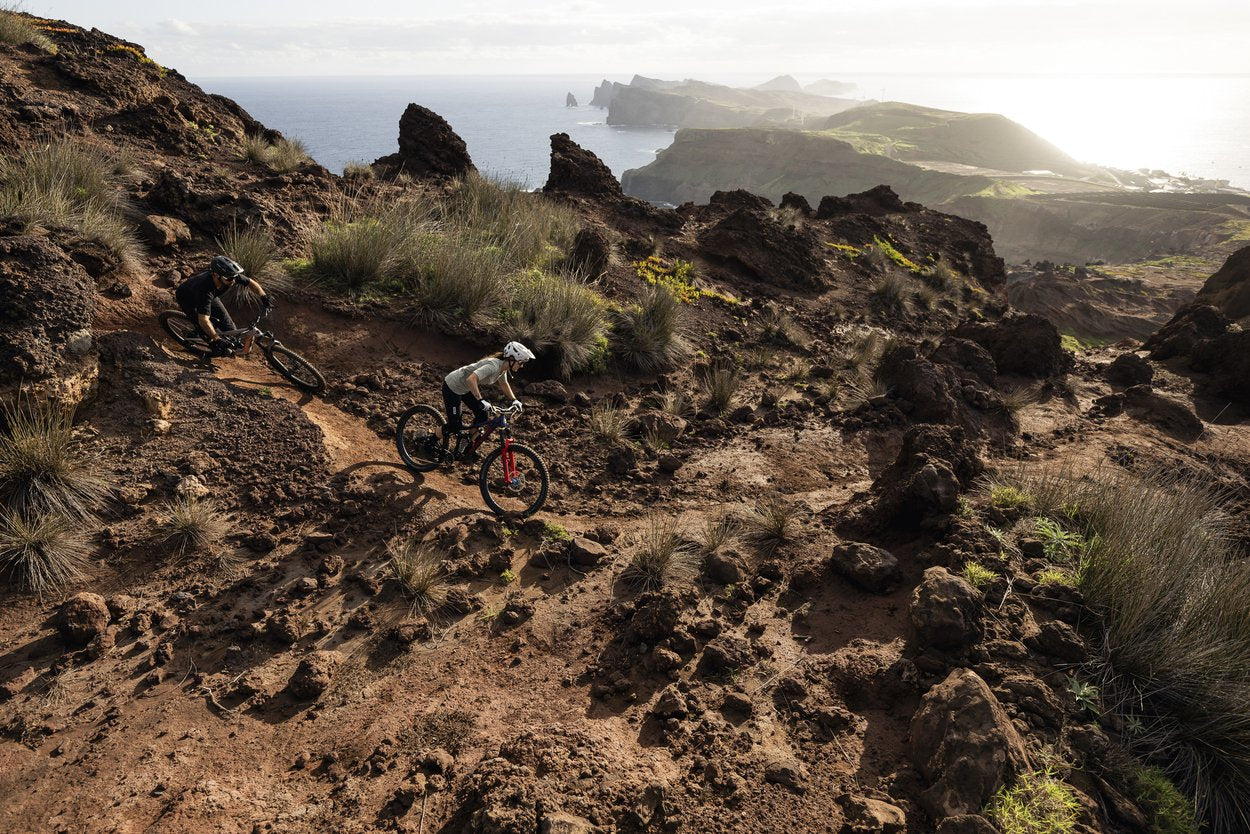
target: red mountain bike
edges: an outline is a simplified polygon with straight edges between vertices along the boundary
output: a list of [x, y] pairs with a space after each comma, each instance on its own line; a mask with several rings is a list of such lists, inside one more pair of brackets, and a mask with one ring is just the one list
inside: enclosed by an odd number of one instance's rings
[[441, 429], [446, 421], [443, 412], [429, 405], [421, 404], [408, 409], [399, 417], [395, 435], [397, 450], [406, 467], [419, 473], [450, 465], [456, 461], [473, 459], [479, 448], [498, 430], [500, 445], [488, 453], [481, 464], [478, 480], [481, 493], [487, 506], [498, 515], [528, 516], [538, 511], [546, 500], [549, 488], [549, 475], [545, 463], [533, 449], [512, 440], [509, 418], [520, 411], [519, 407], [503, 409], [492, 408], [488, 422], [472, 425], [456, 433], [445, 433], [440, 439], [435, 429]]

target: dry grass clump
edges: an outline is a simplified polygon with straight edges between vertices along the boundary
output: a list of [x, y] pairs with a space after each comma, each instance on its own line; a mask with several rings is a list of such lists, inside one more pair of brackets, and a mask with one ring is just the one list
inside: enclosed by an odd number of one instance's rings
[[164, 508], [161, 528], [164, 534], [164, 541], [171, 545], [176, 557], [181, 558], [189, 554], [208, 554], [211, 548], [221, 545], [222, 541], [231, 528], [230, 520], [211, 501], [191, 498], [179, 498], [167, 503]]
[[622, 574], [622, 578], [641, 590], [652, 590], [657, 588], [690, 582], [697, 575], [698, 561], [695, 548], [680, 535], [676, 519], [652, 516], [639, 544]]
[[760, 322], [760, 337], [763, 341], [803, 348], [809, 347], [812, 341], [811, 336], [787, 313], [774, 303], [766, 306], [761, 315]]
[[782, 546], [793, 541], [797, 534], [795, 527], [799, 511], [798, 505], [778, 495], [771, 495], [758, 499], [741, 517], [741, 522], [745, 530], [745, 537], [762, 555], [771, 555]]
[[346, 163], [343, 170], [343, 177], [346, 179], [356, 179], [371, 180], [376, 178], [376, 173], [371, 164], [363, 161], [355, 161]]
[[353, 194], [343, 194], [331, 208], [329, 219], [314, 231], [310, 244], [312, 272], [322, 279], [356, 294], [374, 284], [395, 279], [411, 271], [419, 240], [429, 216], [429, 206], [422, 201], [411, 199], [390, 200]]
[[25, 147], [13, 156], [0, 159], [0, 215], [15, 218], [28, 228], [59, 228], [71, 230], [106, 247], [129, 269], [136, 266], [140, 252], [134, 224], [127, 218], [130, 208], [120, 189], [120, 182], [129, 164], [118, 155], [88, 144], [63, 138], [42, 144]]
[[659, 372], [682, 362], [691, 355], [691, 347], [682, 332], [682, 306], [671, 290], [662, 284], [647, 286], [636, 303], [617, 312], [614, 318], [611, 342], [613, 352], [627, 364], [647, 373]]
[[1041, 383], [1032, 383], [1034, 384], [1018, 385], [1005, 387], [1000, 396], [1004, 408], [1011, 413], [1016, 413], [1031, 405], [1035, 404], [1041, 399]]
[[679, 388], [673, 388], [659, 393], [651, 399], [651, 405], [661, 412], [674, 416], [685, 418], [693, 416], [695, 409], [694, 403], [690, 396], [683, 390]]
[[941, 255], [935, 263], [921, 274], [921, 278], [928, 286], [940, 292], [948, 292], [963, 282], [959, 272], [945, 257]]
[[1250, 568], [1220, 495], [1197, 477], [1163, 476], [1140, 478], [1121, 472], [1101, 472], [1081, 478], [1055, 470], [1020, 474], [1015, 487], [1030, 498], [1035, 512], [1077, 529], [1086, 543], [1076, 576], [1087, 603], [1102, 615], [1107, 668], [1100, 688], [1107, 704], [1142, 727], [1133, 744], [1152, 761], [1169, 762], [1167, 774], [1191, 797], [1213, 832], [1243, 831], [1250, 816], [1250, 678], [1244, 673], [1250, 666]]
[[8, 508], [28, 518], [47, 512], [75, 519], [87, 519], [108, 495], [108, 484], [97, 469], [97, 463], [81, 452], [73, 434], [73, 411], [53, 403], [40, 401], [5, 403], [0, 412], [3, 429], [0, 433], [0, 499]]
[[26, 18], [10, 8], [0, 8], [0, 43], [15, 45], [28, 43], [46, 52], [54, 54], [58, 51], [56, 46], [49, 37], [38, 29]]
[[901, 314], [906, 312], [909, 298], [913, 293], [914, 287], [911, 281], [902, 274], [892, 270], [886, 272], [874, 279], [869, 297], [872, 307], [879, 312], [884, 312]]
[[447, 576], [438, 553], [429, 544], [414, 537], [391, 540], [387, 546], [387, 552], [392, 566], [405, 595], [409, 599], [411, 611], [421, 614], [428, 614], [436, 610], [446, 602], [448, 591]]
[[700, 555], [705, 557], [716, 553], [738, 535], [740, 527], [739, 521], [729, 513], [723, 513], [716, 516], [707, 518], [704, 523], [702, 538], [700, 544]]
[[262, 283], [267, 292], [274, 290], [287, 290], [291, 288], [290, 279], [280, 266], [280, 253], [272, 235], [264, 228], [257, 226], [242, 230], [234, 221], [230, 226], [216, 242], [220, 250], [242, 266], [246, 275]]
[[506, 286], [511, 274], [504, 253], [496, 247], [478, 246], [453, 236], [435, 234], [431, 232], [420, 238], [415, 261], [415, 280], [408, 289], [420, 319], [445, 328], [460, 322], [472, 325], [484, 323], [487, 313], [498, 306], [506, 295]]
[[597, 439], [612, 443], [618, 442], [625, 437], [630, 418], [626, 412], [609, 402], [601, 402], [592, 408], [589, 418], [589, 426], [592, 433]]
[[735, 366], [718, 365], [708, 368], [698, 376], [698, 382], [705, 398], [705, 406], [709, 412], [719, 415], [727, 411], [734, 401], [742, 383], [741, 374]]
[[276, 142], [270, 142], [260, 135], [249, 135], [244, 137], [240, 150], [239, 157], [245, 161], [263, 165], [276, 173], [289, 173], [299, 169], [303, 165], [311, 161], [305, 145], [298, 139], [279, 138]]
[[0, 510], [0, 570], [11, 573], [22, 587], [41, 596], [82, 579], [89, 564], [90, 546], [88, 536], [77, 521], [55, 513], [42, 512], [27, 516], [11, 510]]
[[534, 270], [523, 276], [512, 285], [512, 298], [501, 318], [499, 330], [502, 339], [521, 341], [546, 358], [553, 360], [561, 375], [567, 379], [576, 370], [603, 363], [607, 346], [605, 302], [597, 292], [579, 281]]
[[581, 226], [580, 218], [570, 207], [552, 202], [541, 195], [528, 192], [518, 183], [493, 180], [473, 171], [457, 183], [442, 205], [449, 224], [459, 230], [459, 236], [478, 246], [495, 247], [502, 251], [510, 264], [519, 268], [551, 265], [570, 246]]

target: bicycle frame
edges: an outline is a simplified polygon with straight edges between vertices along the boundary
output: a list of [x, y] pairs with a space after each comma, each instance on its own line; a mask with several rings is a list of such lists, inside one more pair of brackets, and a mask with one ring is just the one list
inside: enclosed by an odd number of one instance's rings
[[512, 440], [508, 420], [508, 416], [513, 413], [512, 409], [501, 409], [493, 418], [479, 429], [476, 437], [472, 440], [467, 449], [469, 453], [475, 452], [498, 430], [501, 434], [502, 457], [506, 480], [511, 484], [518, 476], [518, 471], [515, 464], [515, 458], [511, 448]]

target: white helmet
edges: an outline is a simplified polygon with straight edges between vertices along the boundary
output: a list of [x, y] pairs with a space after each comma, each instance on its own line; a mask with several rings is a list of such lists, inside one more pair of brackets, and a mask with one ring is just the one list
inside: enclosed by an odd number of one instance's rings
[[523, 362], [529, 361], [535, 359], [535, 354], [523, 344], [516, 341], [512, 341], [505, 346], [502, 352], [503, 357], [511, 360]]

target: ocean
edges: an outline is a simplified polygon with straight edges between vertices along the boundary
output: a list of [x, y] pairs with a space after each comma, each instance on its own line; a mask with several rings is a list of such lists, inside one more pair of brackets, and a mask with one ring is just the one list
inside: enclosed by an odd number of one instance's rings
[[[597, 75], [554, 76], [444, 76], [208, 78], [192, 79], [207, 91], [231, 97], [263, 123], [305, 143], [315, 160], [337, 173], [350, 161], [369, 161], [397, 150], [398, 120], [408, 102], [416, 102], [442, 115], [465, 141], [476, 166], [485, 173], [533, 188], [545, 183], [549, 167], [550, 134], [562, 132], [599, 156], [618, 177], [626, 170], [647, 164], [672, 141], [674, 131], [664, 128], [620, 128], [606, 125], [606, 110], [588, 106], [594, 87], [605, 77]], [[1161, 169], [1171, 173], [1225, 180], [1250, 190], [1250, 76], [1075, 76], [860, 75], [830, 74], [823, 76], [858, 84], [853, 97], [898, 101], [967, 112], [997, 112], [1016, 120], [1080, 161], [1126, 169]], [[705, 80], [745, 86], [767, 79], [711, 77]], [[566, 93], [573, 93], [581, 106], [565, 107]], [[607, 76], [608, 80], [628, 82], [628, 76]], [[797, 76], [805, 84], [817, 77]]]

